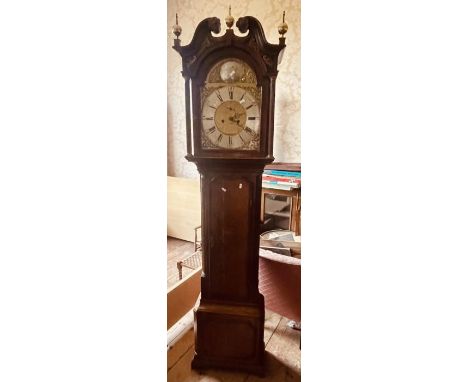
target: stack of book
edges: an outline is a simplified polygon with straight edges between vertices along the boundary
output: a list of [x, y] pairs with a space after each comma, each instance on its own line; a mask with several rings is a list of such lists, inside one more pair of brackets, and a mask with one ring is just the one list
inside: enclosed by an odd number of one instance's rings
[[290, 190], [301, 187], [301, 177], [300, 164], [296, 164], [274, 163], [265, 167], [262, 178], [262, 187], [267, 188], [286, 190]]

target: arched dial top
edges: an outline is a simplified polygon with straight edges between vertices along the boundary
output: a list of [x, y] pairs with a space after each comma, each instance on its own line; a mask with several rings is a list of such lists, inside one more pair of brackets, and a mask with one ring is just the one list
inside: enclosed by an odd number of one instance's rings
[[256, 76], [252, 69], [244, 62], [238, 59], [226, 59], [216, 63], [209, 72], [201, 93], [202, 125], [202, 149], [242, 150], [259, 150], [260, 137], [261, 99], [261, 89], [257, 87]]

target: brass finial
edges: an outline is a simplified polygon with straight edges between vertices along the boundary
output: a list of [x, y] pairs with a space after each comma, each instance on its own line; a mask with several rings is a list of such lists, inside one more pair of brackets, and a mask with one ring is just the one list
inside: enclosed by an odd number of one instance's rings
[[287, 32], [288, 28], [288, 26], [286, 22], [285, 21], [285, 11], [283, 11], [283, 14], [282, 23], [278, 25], [278, 31], [282, 38], [284, 38], [284, 34]]
[[172, 31], [175, 36], [178, 41], [180, 35], [182, 31], [182, 29], [180, 25], [178, 23], [178, 15], [176, 12], [176, 24], [172, 27]]
[[225, 19], [226, 24], [229, 29], [233, 26], [234, 22], [234, 19], [231, 15], [231, 7], [229, 4], [229, 14]]

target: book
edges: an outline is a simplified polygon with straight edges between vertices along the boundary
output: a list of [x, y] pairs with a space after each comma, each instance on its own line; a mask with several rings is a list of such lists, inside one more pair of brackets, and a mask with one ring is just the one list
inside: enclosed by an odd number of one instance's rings
[[300, 184], [288, 182], [275, 181], [267, 180], [263, 180], [262, 183], [263, 184], [270, 186], [276, 185], [281, 186], [287, 186], [291, 188], [300, 188]]
[[271, 170], [279, 170], [292, 171], [296, 171], [300, 172], [301, 170], [301, 163], [295, 163], [277, 162], [273, 162], [275, 163], [267, 164], [264, 169]]
[[265, 173], [262, 177], [262, 180], [265, 181], [273, 182], [277, 182], [281, 184], [283, 183], [290, 184], [294, 184], [299, 185], [301, 184], [301, 180], [298, 178], [285, 177], [275, 176], [265, 175]]
[[293, 185], [286, 185], [274, 183], [266, 182], [262, 182], [262, 187], [265, 188], [275, 189], [286, 190], [291, 190], [294, 188], [299, 188], [297, 187], [293, 187]]
[[301, 178], [301, 173], [299, 172], [286, 171], [278, 170], [264, 170], [264, 174], [275, 176], [281, 176], [297, 178]]

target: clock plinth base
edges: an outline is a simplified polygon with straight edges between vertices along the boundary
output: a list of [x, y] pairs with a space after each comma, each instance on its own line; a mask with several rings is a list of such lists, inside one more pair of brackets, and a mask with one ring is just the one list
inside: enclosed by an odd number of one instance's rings
[[265, 353], [264, 336], [264, 304], [262, 300], [258, 305], [234, 305], [214, 303], [202, 303], [195, 309], [195, 354], [192, 364], [192, 368], [199, 369], [217, 368], [248, 372], [264, 377], [264, 357]]

